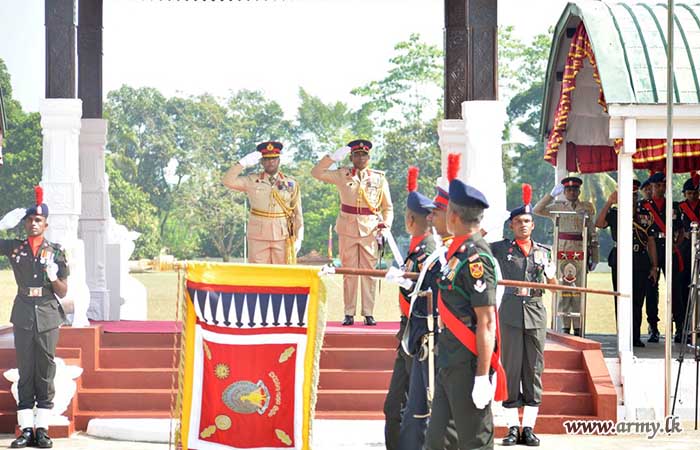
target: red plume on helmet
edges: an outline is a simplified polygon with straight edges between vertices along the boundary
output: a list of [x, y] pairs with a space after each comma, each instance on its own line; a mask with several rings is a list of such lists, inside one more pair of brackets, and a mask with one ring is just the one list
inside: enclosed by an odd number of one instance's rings
[[35, 186], [34, 190], [35, 192], [35, 204], [40, 206], [43, 202], [43, 197], [44, 193], [43, 192], [43, 188], [40, 186]]
[[408, 168], [407, 181], [407, 192], [413, 192], [417, 190], [418, 177], [420, 169], [415, 166], [411, 166]]
[[697, 172], [699, 171], [694, 171], [691, 176], [692, 181], [695, 188], [697, 189], [700, 185], [700, 173]]
[[531, 203], [532, 197], [532, 188], [530, 184], [525, 183], [523, 184], [522, 185], [522, 193], [523, 205], [528, 205]]
[[456, 179], [460, 168], [461, 158], [461, 154], [455, 153], [448, 154], [447, 170], [447, 174], [448, 182], [450, 182], [455, 179]]

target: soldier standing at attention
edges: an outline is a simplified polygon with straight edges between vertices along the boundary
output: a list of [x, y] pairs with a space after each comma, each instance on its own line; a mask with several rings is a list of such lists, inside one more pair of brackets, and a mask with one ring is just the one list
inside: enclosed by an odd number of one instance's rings
[[[653, 222], [649, 211], [641, 207], [638, 201], [638, 189], [641, 183], [637, 180], [633, 180], [633, 203], [635, 207], [633, 219], [633, 258], [632, 262], [633, 274], [633, 290], [632, 294], [633, 318], [633, 347], [646, 347], [640, 339], [642, 310], [649, 282], [656, 284], [656, 279], [658, 275], [656, 248], [654, 237], [647, 234]], [[610, 227], [612, 240], [616, 243], [617, 239], [617, 208], [611, 205], [617, 204], [618, 192], [611, 193], [606, 203], [601, 210], [596, 221], [596, 227], [601, 228]], [[617, 249], [614, 245], [608, 257], [608, 263], [612, 270], [612, 278], [613, 290], [617, 291]], [[615, 303], [615, 312], [617, 317], [617, 297]]]
[[[571, 212], [584, 213], [588, 215], [586, 222], [587, 230], [587, 243], [582, 242], [583, 222], [582, 214], [574, 214], [561, 215], [559, 219], [559, 229], [557, 251], [557, 265], [567, 266], [567, 273], [562, 281], [569, 282], [581, 287], [582, 275], [588, 271], [593, 271], [599, 260], [597, 234], [595, 224], [595, 209], [592, 203], [579, 200], [582, 181], [579, 177], [566, 177], [535, 205], [533, 209], [534, 214], [545, 217], [553, 217], [553, 212]], [[581, 336], [581, 294], [570, 292], [561, 292], [557, 310], [563, 314], [562, 331], [568, 333], [573, 325], [573, 335]], [[583, 261], [584, 246], [588, 247], [588, 261]], [[555, 201], [556, 196], [565, 193], [566, 201]]]
[[[493, 420], [490, 403], [494, 396], [497, 401], [505, 399], [507, 395], [505, 374], [499, 360], [500, 347], [496, 306], [496, 264], [489, 247], [480, 232], [483, 212], [489, 205], [482, 193], [456, 179], [449, 184], [449, 201], [446, 219], [448, 231], [455, 236], [446, 255], [447, 265], [438, 281], [439, 293], [438, 304], [441, 320], [445, 327], [439, 337], [437, 351], [437, 364], [438, 370], [431, 416], [426, 437], [426, 448], [430, 450], [444, 449], [445, 443], [445, 434], [450, 418], [454, 418], [460, 449], [493, 449]], [[497, 375], [496, 380], [491, 380], [494, 370]]]
[[[368, 168], [372, 143], [367, 140], [354, 140], [330, 155], [324, 156], [311, 171], [312, 176], [321, 181], [336, 185], [340, 195], [340, 211], [336, 223], [336, 231], [339, 237], [339, 250], [342, 267], [370, 269], [374, 269], [378, 261], [379, 239], [383, 228], [390, 229], [393, 219], [393, 207], [388, 184], [384, 172]], [[360, 284], [362, 311], [366, 325], [376, 325], [373, 313], [376, 285], [376, 281], [370, 277], [344, 275], [344, 307], [345, 317], [342, 325], [353, 325], [356, 308], [358, 289]], [[352, 167], [329, 168], [335, 163], [340, 163], [349, 153]]]
[[[8, 258], [13, 271], [18, 290], [11, 313], [18, 370], [19, 371], [17, 417], [21, 435], [11, 443], [11, 448], [22, 448], [34, 446], [41, 448], [52, 448], [52, 441], [48, 434], [49, 423], [55, 390], [53, 383], [56, 371], [54, 359], [59, 335], [59, 328], [66, 318], [57, 297], [64, 298], [67, 292], [67, 279], [69, 272], [64, 250], [58, 245], [47, 241], [44, 237], [48, 224], [49, 208], [43, 201], [42, 187], [36, 187], [36, 204], [28, 209], [19, 209], [9, 212], [0, 222], [0, 230], [11, 229], [22, 219], [27, 236], [25, 240], [10, 239], [0, 241], [0, 253]], [[34, 411], [36, 405], [37, 411], [35, 418]]]
[[[292, 178], [279, 171], [280, 155], [283, 146], [280, 142], [270, 141], [257, 144], [257, 150], [245, 156], [235, 165], [231, 167], [223, 177], [223, 184], [230, 189], [246, 193], [250, 203], [250, 215], [247, 228], [248, 250], [248, 259], [249, 263], [272, 264], [294, 264], [303, 239], [303, 217], [299, 184]], [[244, 168], [255, 166], [260, 160], [263, 171], [245, 176], [239, 176]]]
[[[385, 440], [387, 450], [399, 450], [421, 449], [423, 445], [426, 421], [429, 413], [427, 405], [426, 390], [427, 371], [422, 373], [427, 361], [418, 361], [418, 352], [422, 338], [428, 331], [426, 322], [427, 312], [426, 297], [417, 298], [411, 312], [411, 294], [413, 290], [413, 283], [401, 277], [398, 302], [401, 313], [397, 352], [389, 388], [384, 404], [385, 424]], [[431, 200], [417, 191], [418, 167], [409, 167], [407, 187], [409, 192], [406, 203], [405, 224], [407, 233], [411, 236], [408, 253], [404, 262], [405, 272], [420, 273], [429, 254], [435, 250], [435, 241], [430, 230], [428, 217], [435, 206]], [[427, 290], [433, 278], [427, 277], [422, 281], [421, 291]], [[407, 348], [400, 342], [408, 332]], [[410, 320], [411, 326], [407, 329], [407, 325]], [[388, 276], [387, 281], [393, 281]]]
[[[508, 398], [503, 404], [509, 429], [507, 436], [503, 440], [503, 446], [522, 444], [529, 446], [539, 446], [540, 442], [533, 431], [542, 397], [542, 375], [544, 368], [544, 350], [547, 324], [546, 322], [547, 312], [542, 300], [543, 290], [526, 288], [506, 287], [499, 311], [501, 329], [503, 364], [507, 375], [508, 385]], [[531, 235], [535, 227], [531, 204], [532, 189], [530, 185], [523, 184], [523, 205], [510, 212], [509, 227], [513, 231], [514, 239], [507, 239], [491, 244], [491, 248], [505, 279], [540, 283], [545, 282], [555, 284], [556, 268], [552, 261], [550, 249], [532, 240]], [[521, 433], [518, 412], [519, 407], [524, 407], [522, 429]]]

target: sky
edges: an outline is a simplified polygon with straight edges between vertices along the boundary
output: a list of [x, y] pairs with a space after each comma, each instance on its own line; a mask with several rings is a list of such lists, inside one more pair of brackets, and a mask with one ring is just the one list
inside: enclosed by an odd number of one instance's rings
[[[155, 87], [166, 95], [194, 95], [206, 92], [222, 97], [240, 89], [262, 90], [267, 97], [280, 103], [288, 116], [293, 116], [298, 104], [298, 88], [302, 87], [325, 102], [343, 101], [357, 107], [359, 100], [350, 94], [351, 90], [373, 80], [382, 79], [390, 66], [388, 60], [395, 54], [393, 46], [413, 33], [419, 33], [424, 41], [443, 48], [444, 0], [311, 0], [227, 1], [104, 0], [103, 39], [103, 86], [104, 94], [123, 85]], [[0, 55], [12, 75], [13, 95], [29, 111], [37, 111], [44, 94], [45, 67], [44, 2], [40, 0], [0, 0]], [[518, 36], [526, 40], [555, 24], [567, 2], [563, 0], [499, 0], [498, 25], [513, 25]]]

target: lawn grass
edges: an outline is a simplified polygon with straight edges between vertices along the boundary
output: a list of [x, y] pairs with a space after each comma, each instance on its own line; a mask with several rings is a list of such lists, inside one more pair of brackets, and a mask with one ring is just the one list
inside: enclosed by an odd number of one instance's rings
[[[175, 320], [175, 301], [177, 293], [177, 274], [173, 272], [136, 273], [134, 276], [144, 284], [148, 292], [148, 320]], [[615, 333], [614, 308], [612, 298], [599, 295], [589, 295], [587, 303], [587, 333]], [[397, 301], [398, 291], [397, 287], [382, 281], [375, 307], [375, 318], [380, 321], [396, 321], [400, 315]], [[328, 320], [342, 320], [343, 314], [342, 287], [342, 278], [339, 274], [324, 277], [324, 283], [326, 287], [328, 307]], [[9, 323], [10, 312], [16, 291], [16, 286], [11, 270], [0, 271], [0, 325]], [[609, 273], [594, 273], [589, 275], [589, 287], [599, 289], [611, 290], [611, 279]], [[660, 329], [664, 334], [665, 296], [665, 283], [661, 283], [659, 313], [661, 318]], [[550, 293], [545, 295], [545, 303], [550, 312], [551, 300]], [[642, 332], [646, 333], [646, 327], [643, 323]], [[361, 307], [358, 301], [358, 314]]]

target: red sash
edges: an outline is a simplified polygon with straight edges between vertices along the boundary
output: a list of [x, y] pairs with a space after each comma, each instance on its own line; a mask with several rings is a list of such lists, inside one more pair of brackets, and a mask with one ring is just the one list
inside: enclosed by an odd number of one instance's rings
[[679, 203], [679, 206], [692, 222], [696, 222], [700, 223], [700, 220], [687, 202], [683, 202]]
[[[440, 292], [438, 295], [438, 306], [442, 320], [446, 326], [469, 351], [478, 356], [476, 337], [475, 333], [453, 314], [443, 301]], [[495, 401], [502, 401], [508, 399], [506, 373], [500, 361], [500, 334], [498, 318], [498, 311], [495, 312], [496, 328], [496, 348], [492, 354], [490, 362], [490, 367], [497, 373], [497, 383], [494, 398]]]
[[[660, 216], [652, 204], [652, 201], [648, 201], [643, 204], [644, 208], [648, 210], [652, 215], [654, 221], [659, 228], [660, 228], [661, 232], [665, 234], [665, 223]], [[679, 272], [683, 272], [685, 268], [683, 258], [678, 247], [674, 245], [673, 251], [676, 256], [678, 260], [678, 268]], [[678, 205], [690, 216], [692, 221], [692, 218], [697, 216], [693, 212], [688, 206], [686, 202], [683, 202]], [[686, 211], [686, 206], [688, 208]]]
[[644, 208], [648, 210], [651, 214], [656, 225], [660, 228], [661, 232], [665, 234], [666, 232], [665, 226], [665, 222], [661, 218], [659, 214], [656, 210], [652, 204], [652, 201], [648, 201], [643, 204]]

